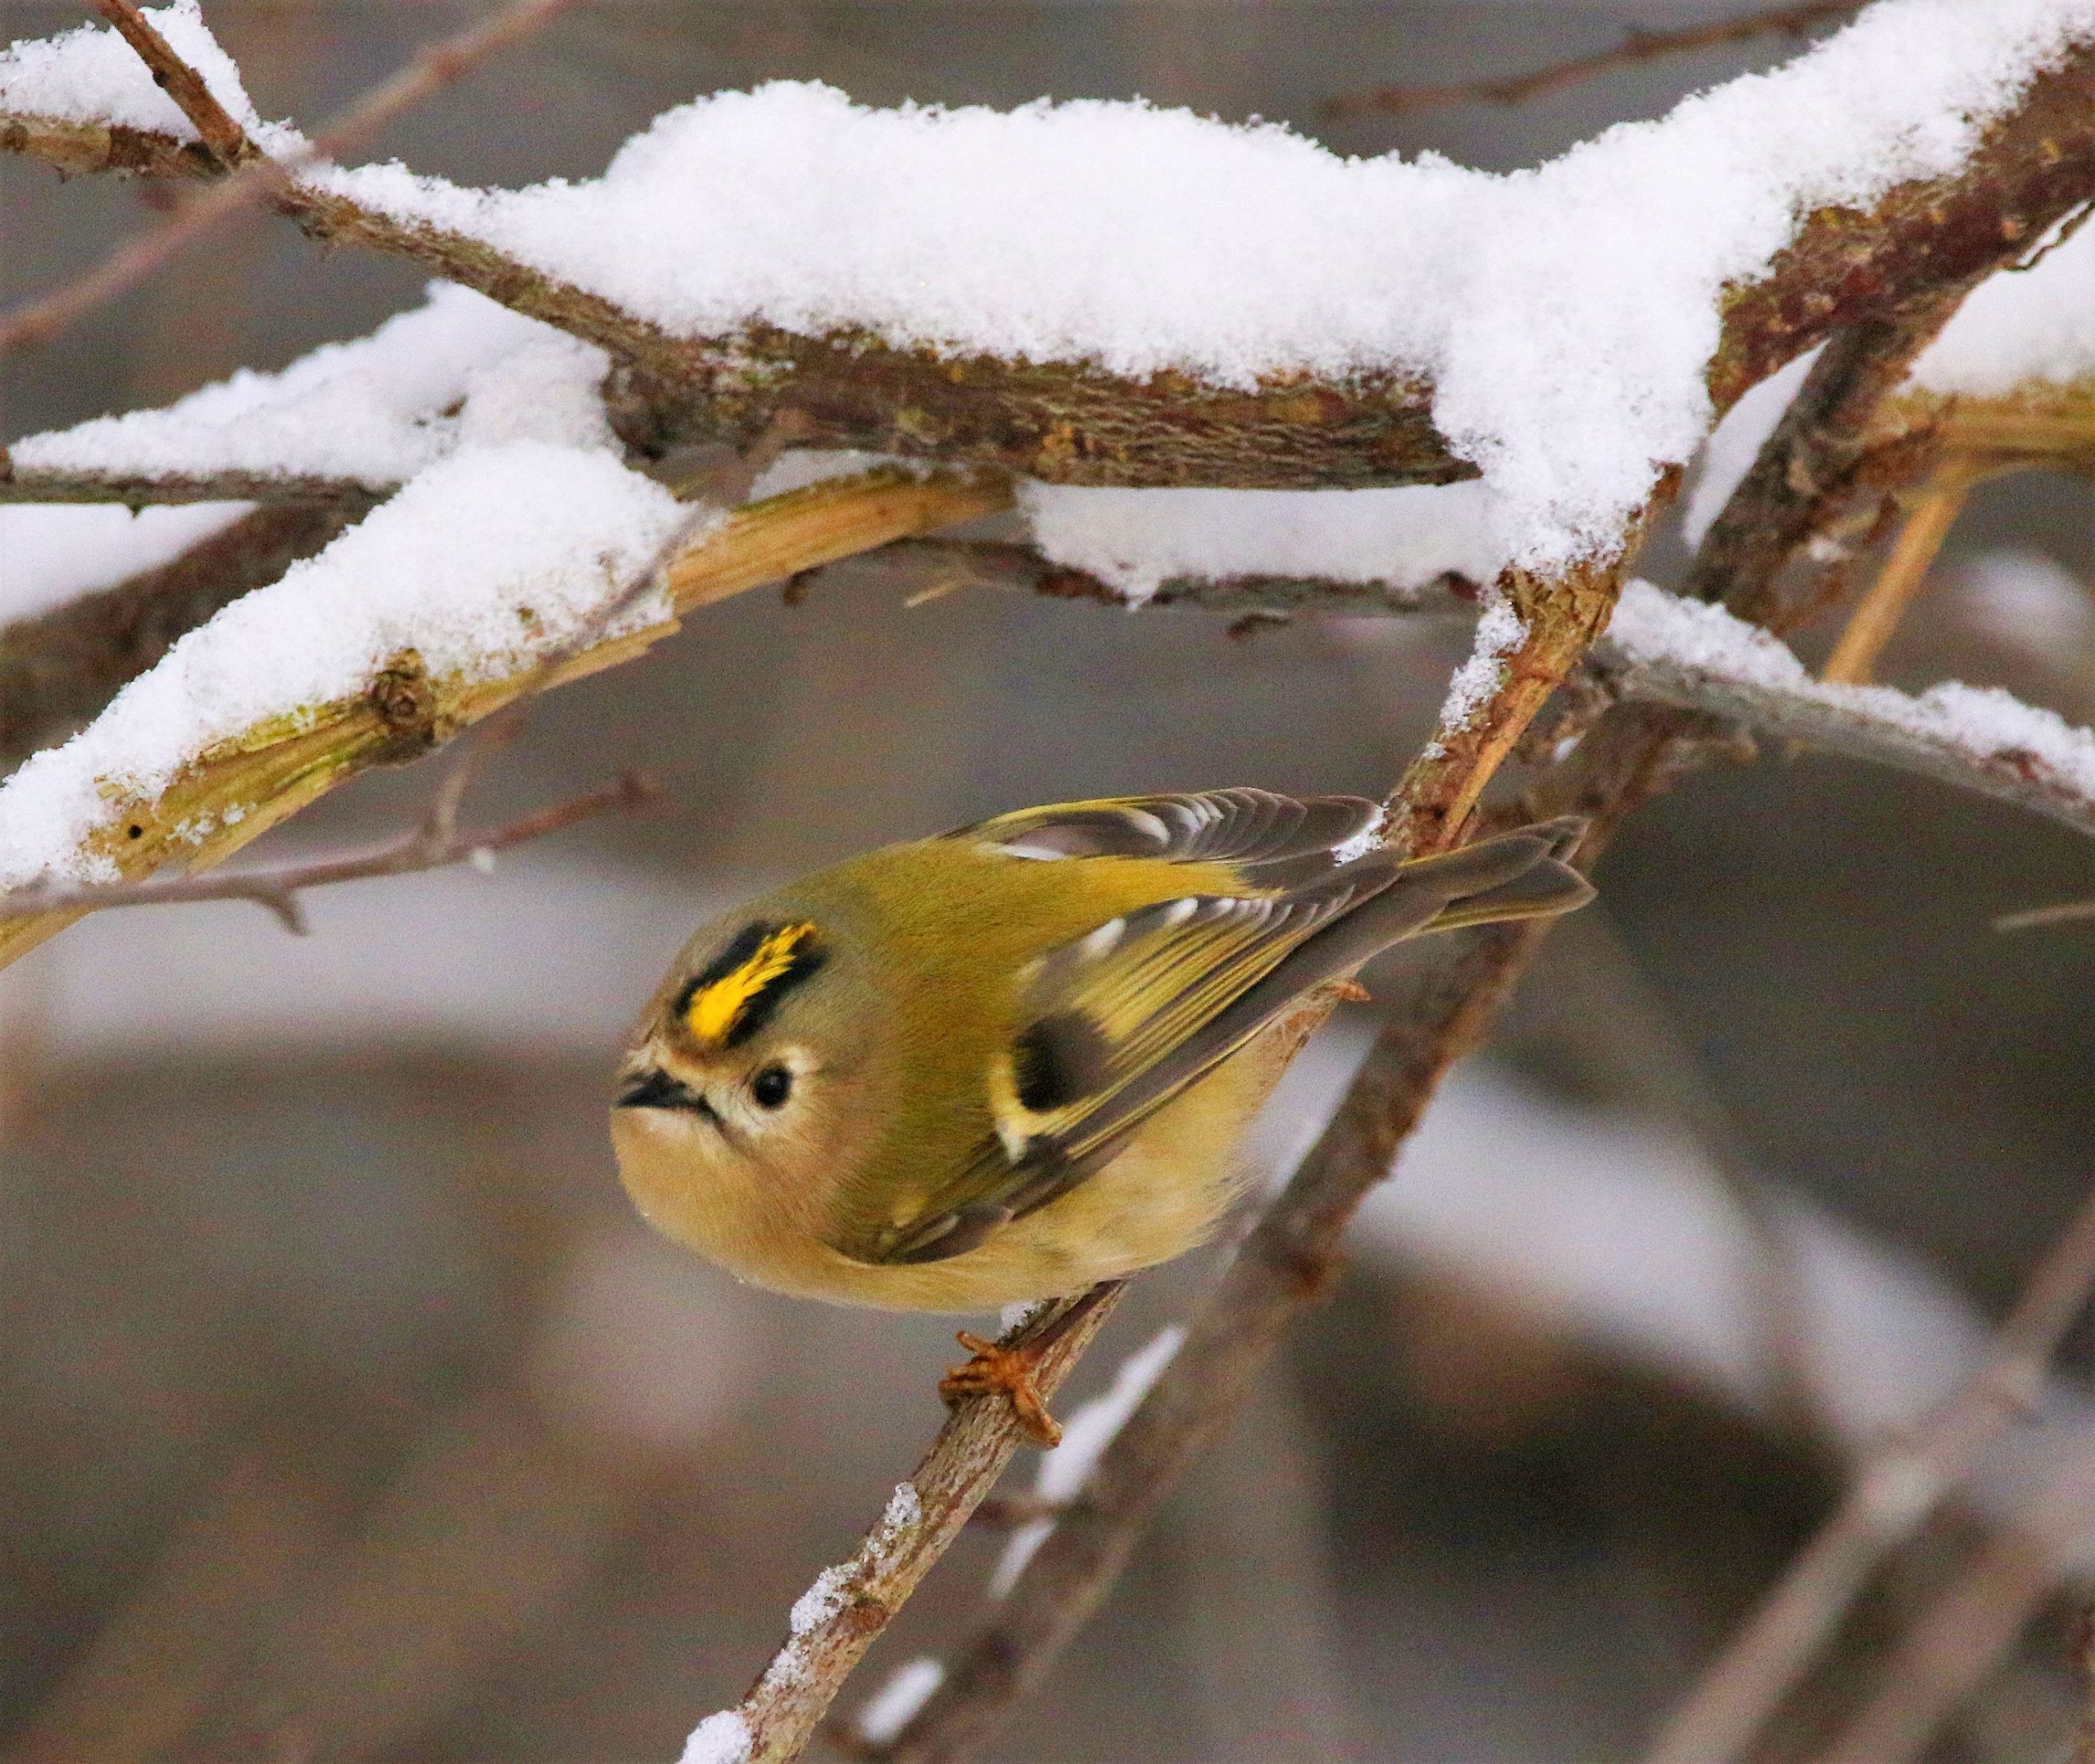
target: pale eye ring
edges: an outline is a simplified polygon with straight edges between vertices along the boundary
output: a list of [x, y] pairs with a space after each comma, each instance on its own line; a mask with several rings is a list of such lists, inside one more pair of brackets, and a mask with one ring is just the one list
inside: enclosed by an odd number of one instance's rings
[[774, 1063], [760, 1069], [751, 1080], [751, 1092], [756, 1103], [768, 1111], [782, 1107], [791, 1095], [793, 1086], [793, 1074], [786, 1065]]

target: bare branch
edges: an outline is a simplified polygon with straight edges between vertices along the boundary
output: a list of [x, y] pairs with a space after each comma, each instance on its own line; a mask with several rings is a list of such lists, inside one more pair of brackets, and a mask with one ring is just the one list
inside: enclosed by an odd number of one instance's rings
[[[656, 799], [659, 793], [649, 780], [629, 772], [608, 784], [494, 827], [462, 833], [455, 828], [455, 796], [447, 777], [443, 794], [424, 824], [401, 838], [368, 852], [227, 875], [216, 874], [101, 885], [32, 887], [0, 895], [0, 919], [26, 918], [49, 912], [85, 913], [120, 908], [159, 906], [220, 900], [250, 900], [267, 908], [294, 934], [307, 930], [298, 896], [307, 890], [350, 882], [412, 873], [468, 862], [483, 865], [500, 852], [615, 809], [625, 811]], [[451, 777], [464, 777], [462, 767]]]
[[[1476, 584], [1451, 572], [1421, 587], [1303, 577], [1248, 575], [1216, 578], [1181, 577], [1168, 578], [1139, 603], [1143, 608], [1183, 608], [1236, 615], [1346, 616], [1427, 614], [1473, 614], [1480, 590]], [[1055, 562], [1031, 546], [1007, 542], [931, 538], [904, 540], [853, 560], [855, 567], [906, 571], [929, 580], [926, 597], [972, 587], [988, 587], [1125, 608], [1138, 603], [1112, 584], [1084, 570]]]
[[2083, 899], [2033, 908], [2001, 916], [1993, 921], [1993, 929], [2001, 932], [2018, 931], [2095, 918], [2095, 899]]
[[174, 102], [196, 130], [206, 147], [221, 164], [229, 168], [255, 155], [242, 124], [227, 111], [198, 73], [182, 59], [141, 12], [133, 0], [89, 0], [89, 3], [119, 32], [146, 64], [155, 84]]
[[[1979, 1546], [1882, 1666], [1878, 1688], [1814, 1764], [1897, 1764], [1919, 1755], [1953, 1711], [1981, 1687], [2069, 1570], [2066, 1540], [2084, 1535], [2091, 1500], [2095, 1500], [2095, 1465], [2084, 1457]], [[2076, 1642], [2075, 1667], [2086, 1673], [2084, 1642]], [[2095, 1764], [2095, 1758], [2075, 1751], [2073, 1764]], [[2090, 1712], [2084, 1705], [2084, 1735]]]
[[1421, 86], [1381, 88], [1330, 99], [1319, 107], [1322, 115], [1333, 120], [1368, 114], [1409, 115], [1461, 103], [1488, 102], [1511, 106], [1616, 69], [1697, 50], [1746, 42], [1763, 36], [1781, 34], [1800, 38], [1818, 25], [1845, 19], [1860, 9], [1862, 0], [1810, 0], [1737, 17], [1668, 31], [1631, 28], [1620, 46], [1510, 76]]
[[1968, 496], [1975, 473], [1972, 462], [1961, 455], [1944, 458], [1909, 514], [1889, 556], [1866, 594], [1853, 609], [1823, 672], [1823, 678], [1833, 683], [1866, 683], [1872, 678], [1876, 661], [1916, 596]]
[[120, 687], [156, 663], [174, 642], [242, 594], [278, 579], [292, 562], [318, 552], [343, 529], [350, 517], [338, 509], [293, 504], [255, 510], [201, 541], [168, 563], [31, 618], [0, 628], [0, 765], [11, 763], [70, 733], [98, 712]]
[[[1757, 623], [1771, 623], [1782, 611], [1775, 598], [1775, 579], [1806, 542], [1819, 531], [1848, 494], [1855, 468], [1869, 451], [1875, 413], [1985, 271], [1932, 289], [1899, 314], [1856, 324], [1836, 333], [1812, 368], [1805, 384], [1705, 536], [1683, 590], [1692, 598], [1722, 602]], [[2010, 251], [2004, 244], [1996, 256], [2005, 262]]]
[[1971, 1470], [1980, 1450], [2036, 1400], [2059, 1343], [2095, 1292], [2095, 1196], [2090, 1197], [2039, 1263], [1997, 1332], [1984, 1367], [1910, 1432], [1872, 1454], [1835, 1514], [1665, 1727], [1649, 1756], [1649, 1764], [1715, 1764], [1740, 1756], [1828, 1637], [1869, 1579]]
[[[260, 203], [269, 203], [328, 237], [372, 231], [376, 220], [351, 204], [300, 188], [295, 175], [303, 166], [335, 155], [410, 107], [453, 83], [484, 58], [547, 22], [573, 0], [517, 0], [493, 19], [418, 54], [407, 68], [372, 90], [329, 125], [293, 159], [281, 164], [263, 156], [209, 94], [203, 81], [137, 13], [133, 0], [91, 0], [137, 48], [157, 80], [184, 107], [209, 145], [230, 127], [236, 146], [217, 155], [231, 173], [214, 188], [197, 195], [172, 219], [121, 245], [99, 265], [54, 292], [0, 315], [0, 355], [51, 339], [81, 316], [129, 288], [216, 228]], [[385, 224], [405, 255], [426, 256], [426, 250], [408, 249], [403, 229]], [[12, 127], [0, 133], [0, 146], [15, 146]], [[224, 125], [198, 120], [208, 110], [216, 110]], [[120, 21], [128, 14], [143, 38]], [[29, 150], [32, 137], [25, 133], [20, 150]]]

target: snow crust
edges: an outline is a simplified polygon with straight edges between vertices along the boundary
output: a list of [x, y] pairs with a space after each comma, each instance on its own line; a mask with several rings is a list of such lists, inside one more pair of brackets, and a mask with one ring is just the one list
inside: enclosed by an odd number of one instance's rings
[[0, 625], [36, 616], [85, 592], [100, 589], [165, 564], [246, 513], [253, 505], [243, 503], [207, 503], [146, 507], [135, 512], [116, 504], [0, 504]]
[[1913, 382], [1929, 391], [1996, 396], [2027, 381], [2064, 383], [2095, 372], [2095, 222], [2089, 222], [2024, 272], [1997, 273], [1976, 288], [1914, 368]]
[[[157, 87], [138, 56], [111, 28], [90, 24], [50, 39], [20, 41], [0, 53], [0, 111], [79, 122], [115, 124], [160, 132], [188, 142], [199, 137], [174, 102]], [[233, 60], [216, 42], [203, 20], [197, 0], [172, 0], [172, 4], [144, 13], [171, 47], [201, 75], [211, 93], [233, 117], [251, 130], [259, 120]]]
[[[1183, 1328], [1171, 1324], [1120, 1365], [1106, 1391], [1079, 1406], [1065, 1422], [1061, 1443], [1042, 1457], [1034, 1492], [1044, 1500], [1066, 1503], [1080, 1493], [1102, 1455], [1169, 1365], [1186, 1338]], [[1015, 1529], [991, 1579], [990, 1596], [999, 1599], [1008, 1593], [1030, 1560], [1053, 1530], [1054, 1519], [1041, 1518]]]
[[1538, 171], [1486, 175], [1436, 158], [1344, 159], [1275, 125], [1237, 126], [1132, 102], [1036, 102], [1013, 111], [864, 108], [825, 86], [782, 82], [677, 107], [623, 147], [602, 179], [481, 192], [385, 165], [313, 176], [400, 219], [468, 233], [676, 333], [721, 336], [759, 320], [799, 333], [860, 332], [902, 346], [1020, 359], [1087, 361], [1126, 375], [1177, 369], [1236, 387], [1277, 376], [1385, 371], [1431, 380], [1435, 424], [1459, 454], [1482, 467], [1499, 542], [1522, 565], [1550, 568], [1611, 542], [1665, 464], [1688, 459], [1710, 420], [1701, 373], [1717, 343], [1721, 290], [1763, 271], [1802, 214], [1823, 205], [1866, 205], [1899, 181], [1952, 172], [2033, 74], [2095, 23], [2095, 0], [1885, 0], [1793, 63], [1689, 98], [1661, 122], [1618, 125]]
[[1138, 605], [1174, 577], [1216, 579], [1241, 576], [1287, 576], [1423, 589], [1448, 572], [1487, 582], [1505, 564], [1505, 552], [1491, 539], [1487, 493], [1478, 481], [1445, 486], [1350, 490], [1133, 490], [1026, 484], [1018, 501], [1037, 545], [1051, 560], [1099, 576]]
[[[662, 487], [623, 467], [609, 453], [527, 441], [472, 447], [436, 464], [320, 555], [294, 566], [279, 582], [241, 598], [176, 644], [157, 666], [128, 685], [93, 725], [68, 743], [34, 756], [0, 786], [0, 887], [18, 886], [42, 876], [110, 880], [114, 866], [85, 856], [80, 843], [128, 800], [155, 795], [209, 746], [274, 721], [303, 727], [317, 708], [355, 690], [403, 650], [414, 649], [433, 675], [483, 679], [552, 649], [581, 629], [596, 608], [647, 565], [688, 512]], [[651, 600], [627, 616], [636, 626], [664, 614]]]
[[2095, 733], [2070, 724], [2051, 711], [2027, 704], [2004, 690], [1944, 682], [1914, 695], [1888, 686], [1828, 684], [1814, 679], [1793, 653], [1775, 637], [1714, 605], [1675, 598], [1644, 581], [1627, 584], [1605, 634], [1607, 645], [1631, 665], [1662, 664], [1786, 696], [1893, 728], [1925, 743], [1942, 744], [1980, 761], [2012, 756], [2020, 764], [2039, 765], [2066, 788], [2095, 799]]
[[393, 488], [459, 446], [535, 438], [584, 447], [612, 444], [597, 388], [608, 365], [601, 351], [459, 286], [433, 282], [425, 306], [389, 320], [367, 338], [320, 347], [277, 373], [245, 370], [159, 409], [112, 416], [24, 438], [9, 449], [17, 468], [145, 477], [237, 473], [346, 480], [381, 492]]

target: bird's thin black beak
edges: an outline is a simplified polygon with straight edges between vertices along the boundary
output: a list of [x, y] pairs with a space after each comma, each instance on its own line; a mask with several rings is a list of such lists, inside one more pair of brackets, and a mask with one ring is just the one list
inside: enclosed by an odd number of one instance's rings
[[651, 1068], [628, 1079], [614, 1099], [614, 1106], [621, 1108], [646, 1108], [687, 1111], [717, 1120], [717, 1116], [705, 1095], [659, 1068]]

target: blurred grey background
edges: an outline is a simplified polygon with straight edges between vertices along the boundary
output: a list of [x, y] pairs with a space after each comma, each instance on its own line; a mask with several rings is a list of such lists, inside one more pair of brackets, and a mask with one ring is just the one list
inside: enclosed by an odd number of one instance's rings
[[[935, 1424], [945, 1322], [840, 1314], [745, 1291], [647, 1237], [617, 1190], [599, 1112], [625, 1017], [696, 918], [772, 877], [1000, 808], [1061, 797], [1226, 783], [1381, 794], [1419, 742], [1468, 634], [1457, 624], [1304, 623], [1242, 638], [1199, 613], [1136, 616], [971, 590], [908, 611], [892, 572], [832, 573], [797, 607], [762, 590], [708, 609], [644, 660], [547, 701], [478, 799], [490, 818], [641, 765], [669, 789], [667, 812], [574, 832], [503, 869], [360, 886], [320, 903], [307, 941], [237, 906], [90, 921], [0, 978], [0, 1742], [20, 1759], [616, 1760], [673, 1757], [696, 1718], [740, 1693], [813, 1570], [846, 1552]], [[1305, 1321], [1226, 1446], [1174, 1502], [1122, 1589], [998, 1755], [1013, 1760], [1626, 1757], [1825, 1506], [1841, 1452], [1958, 1363], [2095, 1175], [2095, 929], [1998, 937], [1993, 913], [2095, 890], [2092, 854], [2065, 831], [1912, 780], [1773, 753], [1706, 772], [1640, 816], [1601, 873], [1605, 926], [1566, 927], [1444, 1127], [1402, 1167], [1335, 1304]], [[656, 111], [708, 89], [818, 77], [873, 103], [1116, 95], [1287, 122], [1346, 153], [1427, 150], [1510, 169], [1788, 50], [1781, 37], [1622, 69], [1527, 105], [1322, 123], [1319, 103], [1358, 86], [1508, 73], [1726, 9], [1671, 5], [957, 0], [586, 0], [548, 31], [394, 126], [372, 153], [473, 181], [588, 175]], [[418, 274], [257, 221], [214, 242], [43, 351], [0, 362], [0, 424], [8, 437], [175, 396], [242, 366], [275, 367], [417, 301]], [[2095, 572], [2088, 486], [2023, 477], [1979, 495], [1883, 673], [2000, 682], [2084, 721], [2095, 709], [2095, 647], [2070, 614]], [[1864, 1296], [1820, 1340], [1821, 1403], [1772, 1398], [1744, 1304], [1722, 1296], [1751, 1247], [1651, 1037], [1699, 1069], [1740, 1153]], [[439, 0], [204, 0], [264, 112], [312, 124], [482, 9]], [[50, 288], [150, 218], [144, 191], [0, 162], [0, 301]], [[2045, 1630], [1936, 1755], [2035, 1757], [2066, 1718]], [[964, 1541], [863, 1679], [965, 1631], [998, 1540]], [[410, 814], [428, 777], [365, 777], [277, 837], [278, 850], [379, 837]], [[1365, 1007], [1313, 1053], [1261, 1142], [1276, 1164], [1305, 1139], [1372, 1019]], [[1078, 1382], [1079, 1397], [1199, 1291], [1200, 1258], [1144, 1280]], [[1806, 1751], [1845, 1694], [1836, 1682], [1793, 1711], [1778, 1748]], [[5, 0], [8, 37], [70, 28], [78, 7]], [[1890, 1586], [1849, 1644], [1866, 1657], [1898, 1609]], [[1662, 1192], [1718, 1225], [1669, 1235]]]

